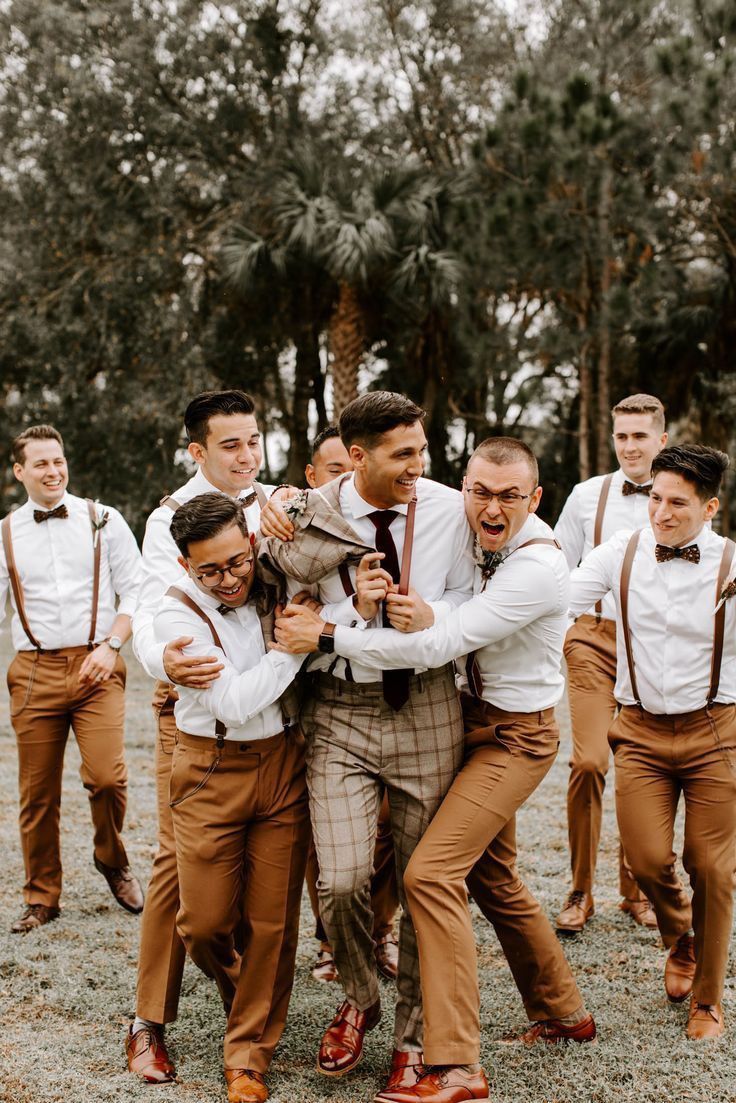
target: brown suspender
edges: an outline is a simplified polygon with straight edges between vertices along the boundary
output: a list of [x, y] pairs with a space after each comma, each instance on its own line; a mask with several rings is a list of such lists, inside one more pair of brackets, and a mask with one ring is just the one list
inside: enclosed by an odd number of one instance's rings
[[[190, 596], [176, 586], [171, 586], [166, 592], [166, 596], [174, 597], [186, 606], [208, 625], [215, 645], [223, 651], [225, 651], [214, 625], [208, 616]], [[217, 738], [217, 746], [222, 748], [227, 729], [220, 719], [215, 719], [215, 730]]]
[[[3, 545], [11, 588], [15, 599], [17, 613], [23, 629], [34, 649], [40, 652], [44, 650], [31, 631], [26, 612], [22, 588], [13, 550], [11, 527], [11, 514], [7, 514], [1, 525]], [[88, 650], [93, 650], [96, 631], [99, 601], [99, 588], [101, 557], [101, 541], [97, 527], [97, 516], [94, 502], [90, 499], [86, 499], [93, 536], [94, 557], [93, 572], [93, 588], [90, 629], [87, 644]]]
[[[642, 708], [635, 675], [629, 620], [629, 593], [632, 567], [641, 531], [633, 533], [627, 545], [622, 567], [620, 581], [620, 597], [622, 626], [632, 692], [638, 707]], [[714, 629], [710, 681], [706, 709], [713, 704], [718, 693], [722, 663], [725, 622], [725, 601], [716, 612], [714, 618]], [[736, 547], [733, 541], [725, 539], [718, 575], [715, 599], [718, 604], [725, 580], [731, 568]]]
[[166, 495], [159, 501], [159, 506], [166, 506], [174, 512], [175, 512], [180, 508], [183, 503], [181, 503], [170, 495]]
[[[604, 479], [600, 491], [594, 525], [593, 544], [593, 548], [598, 547], [602, 541], [603, 524], [606, 506], [611, 484], [613, 477], [613, 473], [609, 473]], [[595, 606], [595, 614], [597, 619], [600, 620], [602, 613], [602, 602], [598, 601]]]
[[[465, 669], [468, 685], [471, 695], [479, 699], [482, 697], [482, 679], [477, 660], [477, 650], [469, 653], [466, 658]], [[549, 545], [561, 550], [559, 543], [554, 539], [539, 537], [527, 541], [515, 549], [510, 555], [532, 545]]]

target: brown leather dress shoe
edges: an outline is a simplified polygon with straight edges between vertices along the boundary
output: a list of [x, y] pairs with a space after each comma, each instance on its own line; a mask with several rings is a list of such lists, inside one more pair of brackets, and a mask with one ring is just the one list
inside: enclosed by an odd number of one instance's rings
[[26, 906], [21, 916], [11, 925], [11, 932], [25, 934], [56, 919], [60, 914], [60, 908], [52, 907], [41, 904], [32, 904]]
[[423, 1055], [421, 1051], [405, 1052], [394, 1050], [392, 1054], [389, 1076], [384, 1088], [379, 1091], [374, 1098], [374, 1103], [389, 1103], [392, 1097], [391, 1093], [404, 1088], [415, 1087], [418, 1082], [428, 1071], [423, 1062]]
[[453, 1066], [438, 1066], [429, 1069], [414, 1087], [398, 1089], [383, 1097], [386, 1103], [466, 1103], [477, 1100], [489, 1102], [490, 1098], [487, 1080], [483, 1071], [470, 1073], [461, 1068]]
[[337, 1014], [323, 1035], [318, 1054], [317, 1065], [318, 1071], [327, 1076], [338, 1077], [344, 1075], [357, 1066], [361, 1059], [365, 1033], [374, 1027], [380, 1019], [380, 1000], [365, 1011], [360, 1011], [345, 1000], [338, 1009]]
[[702, 1004], [693, 999], [690, 1006], [686, 1034], [688, 1038], [695, 1040], [703, 1040], [716, 1038], [722, 1035], [724, 1031], [724, 1019], [721, 1005]]
[[176, 1078], [175, 1068], [168, 1054], [162, 1032], [154, 1027], [144, 1027], [133, 1033], [132, 1023], [126, 1036], [125, 1049], [129, 1071], [135, 1074], [148, 1084], [161, 1084], [174, 1082]]
[[338, 980], [338, 975], [331, 950], [320, 949], [312, 969], [312, 977], [321, 983], [330, 983]]
[[264, 1103], [268, 1098], [269, 1094], [262, 1074], [256, 1071], [247, 1069], [225, 1069], [225, 1076], [228, 1087], [228, 1103]]
[[670, 1001], [678, 1003], [683, 1002], [690, 994], [692, 989], [696, 965], [694, 946], [694, 937], [688, 934], [683, 934], [671, 948], [665, 964], [664, 983], [667, 996]]
[[529, 1029], [519, 1036], [518, 1040], [527, 1045], [533, 1045], [540, 1041], [553, 1044], [563, 1043], [571, 1041], [581, 1043], [593, 1041], [596, 1036], [596, 1025], [592, 1015], [588, 1016], [575, 1025], [568, 1025], [556, 1019], [533, 1023]]
[[573, 890], [569, 895], [563, 908], [557, 916], [556, 927], [558, 932], [579, 934], [583, 929], [587, 920], [594, 914], [594, 902], [590, 893], [577, 890]]
[[636, 923], [647, 928], [656, 929], [658, 925], [656, 915], [650, 901], [645, 899], [641, 900], [637, 900], [623, 899], [619, 905], [620, 909], [631, 916]]
[[140, 884], [128, 866], [115, 868], [106, 865], [94, 856], [94, 866], [105, 878], [112, 893], [118, 903], [126, 910], [134, 914], [138, 914], [142, 912], [144, 904], [144, 896]]
[[392, 931], [388, 932], [377, 941], [375, 947], [375, 958], [378, 971], [385, 978], [390, 981], [395, 981], [398, 973], [399, 948], [398, 941]]

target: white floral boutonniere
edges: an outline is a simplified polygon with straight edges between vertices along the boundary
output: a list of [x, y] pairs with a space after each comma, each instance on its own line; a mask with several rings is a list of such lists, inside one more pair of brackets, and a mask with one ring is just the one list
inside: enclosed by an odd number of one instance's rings
[[110, 516], [109, 511], [102, 508], [99, 500], [94, 500], [95, 514], [95, 518], [92, 522], [94, 534], [93, 545], [96, 549], [99, 539], [99, 534], [108, 522]]
[[295, 497], [285, 502], [283, 507], [286, 514], [293, 523], [305, 512], [308, 502], [308, 494], [306, 490], [300, 490]]

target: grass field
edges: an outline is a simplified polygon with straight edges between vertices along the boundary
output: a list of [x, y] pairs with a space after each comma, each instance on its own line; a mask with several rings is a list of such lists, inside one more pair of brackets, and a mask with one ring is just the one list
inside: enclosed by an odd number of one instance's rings
[[[176, 1086], [145, 1088], [127, 1073], [122, 1050], [124, 1031], [133, 1010], [139, 920], [118, 908], [92, 865], [89, 809], [78, 775], [79, 755], [72, 741], [66, 759], [62, 829], [65, 882], [62, 917], [52, 925], [26, 937], [10, 936], [9, 926], [21, 908], [22, 869], [17, 830], [16, 756], [4, 692], [0, 701], [0, 825], [3, 839], [0, 904], [0, 1099], [5, 1103], [138, 1103], [143, 1100], [176, 1103], [215, 1103], [226, 1098], [221, 1068], [223, 1014], [214, 985], [188, 964], [179, 1021], [168, 1030], [181, 1081]], [[483, 1059], [496, 1103], [653, 1103], [661, 1100], [733, 1103], [736, 1098], [736, 980], [732, 958], [725, 1000], [727, 1034], [717, 1043], [696, 1045], [684, 1039], [686, 1008], [669, 1006], [662, 985], [664, 954], [656, 934], [640, 929], [618, 910], [615, 872], [617, 848], [611, 797], [608, 793], [595, 916], [582, 936], [564, 943], [586, 1001], [598, 1020], [599, 1041], [593, 1046], [527, 1049], [500, 1041], [504, 1034], [525, 1025], [523, 1010], [492, 929], [475, 915], [482, 994]], [[316, 1074], [314, 1062], [317, 1042], [339, 999], [338, 987], [315, 984], [309, 972], [314, 949], [311, 917], [305, 893], [302, 932], [289, 1022], [269, 1077], [274, 1103], [368, 1102], [382, 1082], [391, 1045], [391, 988], [383, 985], [385, 1011], [382, 1023], [368, 1038], [364, 1063], [350, 1078], [332, 1083]], [[566, 891], [568, 874], [564, 803], [568, 752], [566, 736], [556, 765], [519, 819], [520, 862], [524, 875], [550, 916], [554, 915]], [[155, 848], [155, 809], [150, 684], [130, 656], [127, 739], [130, 786], [126, 838], [133, 867], [145, 881]], [[5, 670], [9, 657], [7, 632], [3, 633], [0, 668]]]

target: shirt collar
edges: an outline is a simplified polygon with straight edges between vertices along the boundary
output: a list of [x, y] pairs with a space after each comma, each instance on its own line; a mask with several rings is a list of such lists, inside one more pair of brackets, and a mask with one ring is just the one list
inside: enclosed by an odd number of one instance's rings
[[[354, 518], [358, 520], [366, 517], [370, 514], [376, 512], [378, 507], [365, 501], [355, 488], [354, 475], [351, 475], [345, 482], [342, 489], [346, 496], [346, 501]], [[408, 503], [398, 503], [389, 508], [395, 512], [406, 515], [408, 511]]]
[[61, 499], [55, 505], [51, 507], [39, 504], [29, 496], [23, 507], [29, 511], [37, 510], [43, 512], [50, 512], [61, 505], [65, 505], [69, 511], [72, 504], [72, 497], [66, 489]]
[[[205, 476], [201, 466], [198, 467], [197, 471], [192, 478], [192, 482], [196, 487], [198, 493], [216, 493], [225, 494], [225, 492], [216, 487], [209, 482]], [[255, 492], [255, 479], [250, 488], [245, 488], [239, 492], [238, 499], [246, 498]]]

